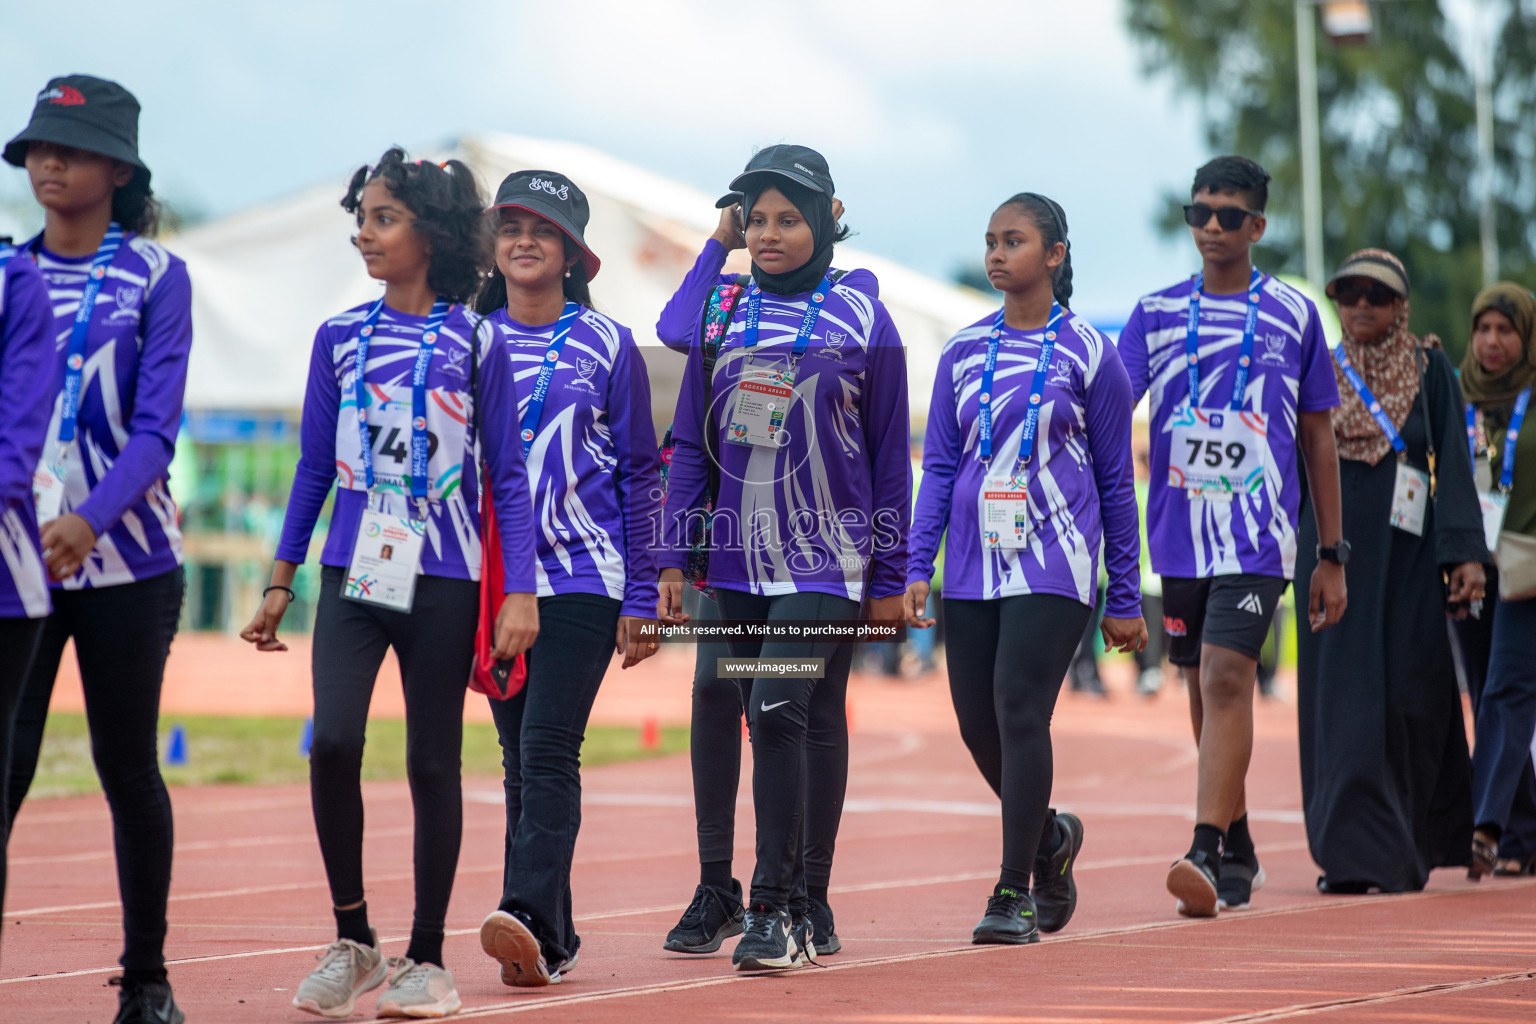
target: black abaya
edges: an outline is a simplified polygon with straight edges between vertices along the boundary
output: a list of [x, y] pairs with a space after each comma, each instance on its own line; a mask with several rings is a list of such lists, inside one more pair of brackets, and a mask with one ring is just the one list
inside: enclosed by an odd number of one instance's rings
[[[1472, 830], [1471, 770], [1462, 709], [1446, 625], [1441, 572], [1466, 561], [1488, 562], [1465, 433], [1462, 395], [1449, 363], [1441, 351], [1430, 349], [1421, 395], [1401, 430], [1410, 465], [1427, 470], [1426, 406], [1438, 455], [1437, 491], [1427, 510], [1421, 538], [1389, 525], [1397, 462], [1394, 452], [1373, 466], [1353, 460], [1340, 460], [1344, 535], [1353, 547], [1346, 573], [1349, 603], [1342, 621], [1315, 635], [1302, 626], [1298, 644], [1300, 752], [1306, 825], [1311, 853], [1330, 883], [1361, 883], [1390, 892], [1422, 890], [1431, 868], [1467, 864]], [[1301, 595], [1316, 564], [1317, 528], [1307, 499], [1300, 523], [1296, 580]]]

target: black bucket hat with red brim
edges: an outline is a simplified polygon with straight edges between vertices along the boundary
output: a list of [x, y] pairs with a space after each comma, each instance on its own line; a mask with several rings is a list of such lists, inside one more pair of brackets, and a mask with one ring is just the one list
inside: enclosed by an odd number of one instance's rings
[[557, 172], [542, 170], [523, 170], [507, 175], [498, 188], [491, 209], [519, 208], [531, 212], [552, 222], [581, 249], [581, 259], [589, 281], [597, 276], [601, 262], [584, 240], [584, 230], [589, 221], [590, 209], [586, 196], [569, 178]]

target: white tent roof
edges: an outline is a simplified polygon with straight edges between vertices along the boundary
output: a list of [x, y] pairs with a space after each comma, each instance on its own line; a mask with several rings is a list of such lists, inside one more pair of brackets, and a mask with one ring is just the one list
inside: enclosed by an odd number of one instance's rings
[[[350, 246], [351, 223], [337, 204], [343, 185], [337, 181], [191, 229], [171, 240], [170, 247], [187, 262], [193, 283], [194, 338], [187, 395], [189, 409], [282, 410], [301, 406], [313, 336], [320, 323], [340, 310], [374, 299], [381, 293]], [[586, 239], [604, 262], [593, 288], [596, 305], [632, 329], [651, 374], [657, 421], [666, 423], [674, 406], [684, 359], [662, 347], [653, 334], [657, 317], [719, 219], [711, 196], [578, 144], [505, 135], [478, 135], [460, 140], [435, 158], [460, 157], [476, 171], [489, 192], [513, 170], [533, 167], [560, 170], [579, 184], [590, 199], [591, 219]], [[924, 422], [939, 350], [954, 330], [983, 316], [991, 307], [979, 293], [939, 281], [844, 244], [838, 249], [837, 266], [869, 269], [879, 278], [882, 297], [907, 347], [914, 426]], [[745, 254], [738, 251], [729, 267], [746, 272]]]

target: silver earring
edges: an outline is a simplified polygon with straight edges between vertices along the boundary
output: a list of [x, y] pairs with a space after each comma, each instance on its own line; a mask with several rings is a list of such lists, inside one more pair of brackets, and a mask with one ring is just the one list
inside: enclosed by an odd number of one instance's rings
[[564, 275], [567, 279], [571, 277], [571, 273], [570, 269], [566, 269]]

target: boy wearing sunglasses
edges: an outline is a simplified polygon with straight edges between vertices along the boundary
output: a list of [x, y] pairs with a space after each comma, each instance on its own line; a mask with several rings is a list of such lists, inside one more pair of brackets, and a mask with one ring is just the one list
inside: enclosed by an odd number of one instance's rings
[[1141, 299], [1121, 335], [1118, 347], [1137, 401], [1149, 394], [1151, 457], [1147, 518], [1152, 567], [1164, 580], [1164, 623], [1171, 661], [1181, 668], [1188, 690], [1200, 765], [1192, 848], [1170, 868], [1166, 883], [1182, 915], [1208, 918], [1222, 909], [1243, 909], [1264, 880], [1248, 829], [1245, 783], [1253, 742], [1253, 700], [1257, 660], [1277, 604], [1295, 571], [1302, 466], [1319, 522], [1318, 568], [1309, 582], [1308, 615], [1313, 632], [1338, 622], [1346, 607], [1344, 568], [1350, 549], [1341, 536], [1338, 465], [1329, 410], [1340, 403], [1332, 367], [1314, 304], [1298, 291], [1252, 267], [1249, 249], [1265, 235], [1268, 173], [1248, 158], [1224, 155], [1197, 170], [1185, 216], [1203, 263], [1200, 274]]

